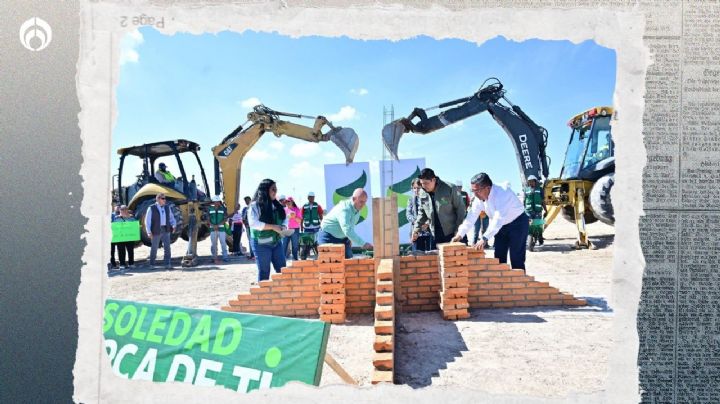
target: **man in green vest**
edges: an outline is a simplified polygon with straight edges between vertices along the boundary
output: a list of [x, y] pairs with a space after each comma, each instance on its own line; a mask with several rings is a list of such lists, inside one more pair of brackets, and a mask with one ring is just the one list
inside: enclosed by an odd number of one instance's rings
[[[538, 223], [537, 219], [543, 219], [543, 212], [548, 211], [544, 202], [543, 188], [539, 184], [536, 177], [533, 174], [527, 177], [527, 186], [524, 193], [524, 204], [525, 210], [531, 221], [530, 233], [536, 237], [539, 245], [544, 245], [543, 230], [543, 226]], [[536, 223], [532, 224], [534, 220]]]
[[219, 265], [221, 262], [217, 256], [217, 246], [218, 240], [221, 245], [222, 251], [222, 262], [229, 262], [226, 240], [225, 224], [228, 218], [227, 209], [223, 206], [220, 195], [216, 195], [211, 198], [213, 202], [208, 209], [209, 218], [211, 226], [211, 252], [214, 263]]
[[160, 168], [155, 172], [155, 176], [156, 180], [162, 184], [168, 184], [173, 185], [175, 182], [175, 178], [172, 173], [169, 172], [165, 163], [161, 162], [158, 167]]
[[301, 231], [308, 233], [318, 233], [323, 217], [323, 209], [319, 204], [315, 202], [315, 196], [314, 192], [308, 192], [308, 202], [302, 208], [302, 227]]

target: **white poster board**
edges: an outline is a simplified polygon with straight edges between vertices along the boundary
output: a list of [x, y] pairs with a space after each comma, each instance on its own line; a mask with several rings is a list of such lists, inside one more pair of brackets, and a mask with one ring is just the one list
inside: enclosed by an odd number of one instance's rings
[[425, 158], [418, 158], [419, 159], [384, 160], [379, 162], [380, 171], [381, 192], [383, 197], [388, 197], [392, 194], [396, 194], [398, 199], [398, 205], [399, 240], [401, 244], [410, 242], [410, 225], [407, 221], [406, 214], [406, 210], [408, 202], [413, 195], [411, 183], [413, 179], [417, 178], [420, 172], [425, 166]]
[[[356, 188], [364, 188], [368, 195], [368, 201], [370, 202], [372, 197], [371, 193], [370, 170], [369, 162], [361, 162], [347, 165], [343, 164], [325, 164], [324, 171], [326, 195], [326, 211], [328, 212], [339, 202], [345, 199], [349, 199]], [[355, 229], [357, 233], [365, 242], [372, 243], [372, 220], [371, 203], [368, 203], [361, 211], [361, 218]]]

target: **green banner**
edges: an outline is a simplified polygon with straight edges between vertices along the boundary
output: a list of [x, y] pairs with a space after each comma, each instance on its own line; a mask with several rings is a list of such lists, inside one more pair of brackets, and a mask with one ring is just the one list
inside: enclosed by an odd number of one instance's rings
[[252, 390], [282, 386], [289, 381], [299, 381], [318, 386], [320, 381], [330, 325], [321, 321], [209, 310], [203, 310], [108, 299], [105, 305], [103, 327], [106, 353], [110, 356], [113, 372], [122, 377], [135, 380], [149, 380], [159, 382], [178, 381], [202, 386], [217, 385], [244, 393]]
[[131, 241], [136, 241], [140, 240], [140, 223], [137, 221], [126, 221], [124, 222], [115, 222], [111, 223], [112, 235], [112, 243]]

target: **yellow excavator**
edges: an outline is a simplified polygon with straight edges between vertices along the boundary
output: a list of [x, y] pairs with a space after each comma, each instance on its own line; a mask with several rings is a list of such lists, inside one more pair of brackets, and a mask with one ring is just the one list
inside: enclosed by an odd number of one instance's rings
[[[123, 148], [119, 149], [120, 161], [117, 178], [117, 188], [113, 191], [115, 201], [127, 205], [141, 224], [141, 243], [151, 245], [144, 228], [144, 221], [147, 207], [154, 203], [156, 195], [161, 192], [165, 194], [177, 223], [175, 231], [170, 238], [173, 243], [180, 237], [188, 241], [188, 249], [182, 261], [184, 267], [196, 266], [197, 242], [207, 238], [210, 232], [207, 209], [211, 203], [206, 175], [197, 153], [201, 149], [197, 143], [183, 139], [179, 139]], [[247, 116], [247, 122], [235, 129], [213, 148], [215, 177], [214, 195], [221, 195], [228, 210], [233, 210], [239, 199], [241, 163], [244, 157], [265, 132], [270, 132], [279, 137], [283, 135], [312, 142], [333, 141], [343, 152], [347, 163], [352, 163], [359, 144], [359, 139], [354, 129], [335, 126], [323, 116], [315, 117], [276, 111], [258, 104]], [[157, 159], [173, 157], [177, 167], [177, 177], [171, 182], [164, 182], [154, 175]], [[129, 186], [122, 186], [125, 161], [129, 155], [142, 159], [142, 172], [137, 176], [137, 181]], [[181, 156], [192, 153], [200, 169], [202, 184], [198, 187], [194, 174], [189, 182]], [[281, 117], [304, 118], [315, 119], [312, 128], [281, 119]], [[230, 245], [232, 241], [229, 236], [227, 241]], [[249, 122], [247, 129], [242, 127]]]

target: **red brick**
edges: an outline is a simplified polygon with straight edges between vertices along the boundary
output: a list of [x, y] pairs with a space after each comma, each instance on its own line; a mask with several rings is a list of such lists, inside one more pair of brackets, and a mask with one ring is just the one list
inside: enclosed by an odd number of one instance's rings
[[478, 299], [479, 302], [500, 302], [501, 300], [501, 296], [479, 296]]
[[375, 310], [375, 318], [378, 320], [391, 320], [394, 316], [394, 311], [392, 306], [390, 305], [384, 306], [386, 305], [376, 305]]
[[525, 288], [526, 283], [504, 283], [502, 286], [503, 289], [510, 289]]
[[586, 300], [582, 299], [564, 299], [563, 301], [563, 305], [578, 306], [582, 306], [587, 305], [587, 304]]
[[518, 295], [522, 294], [525, 295], [529, 295], [536, 294], [536, 289], [532, 288], [523, 288], [519, 289], [514, 289], [512, 290], [513, 294], [517, 294]]
[[525, 300], [525, 296], [523, 295], [507, 295], [503, 296], [500, 297], [502, 297], [502, 301], [516, 301]]
[[294, 274], [302, 272], [302, 268], [298, 267], [294, 267], [290, 266], [292, 267], [283, 268], [282, 271], [283, 274]]
[[492, 307], [497, 308], [506, 308], [513, 307], [515, 306], [513, 302], [501, 302], [499, 303], [494, 303], [493, 302]]
[[375, 335], [375, 341], [373, 347], [376, 352], [392, 352], [394, 347], [394, 337], [391, 335]]
[[374, 325], [375, 333], [378, 334], [384, 335], [385, 334], [393, 334], [394, 332], [394, 325], [393, 321], [381, 320], [375, 320]]
[[391, 281], [378, 281], [376, 284], [376, 290], [379, 292], [392, 292], [393, 290], [393, 282]]
[[528, 294], [526, 297], [527, 300], [550, 300], [550, 296], [545, 294]]
[[502, 271], [510, 269], [508, 264], [488, 264], [488, 270], [493, 271]]
[[376, 369], [385, 370], [389, 370], [393, 369], [393, 352], [376, 352], [373, 357], [373, 365]]
[[507, 295], [511, 295], [512, 293], [512, 291], [507, 289], [494, 289], [488, 291], [488, 295], [494, 296]]
[[320, 320], [322, 321], [329, 322], [335, 324], [341, 324], [345, 322], [346, 316], [343, 312], [342, 314], [321, 314], [320, 316]]

